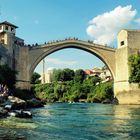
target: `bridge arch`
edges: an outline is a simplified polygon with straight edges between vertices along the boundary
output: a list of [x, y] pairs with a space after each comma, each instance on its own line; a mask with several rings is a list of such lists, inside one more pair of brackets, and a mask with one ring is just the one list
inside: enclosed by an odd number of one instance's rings
[[110, 71], [114, 80], [115, 76], [115, 49], [109, 48], [105, 46], [87, 42], [83, 41], [75, 40], [65, 40], [61, 42], [57, 42], [50, 44], [46, 44], [30, 49], [29, 54], [29, 61], [30, 65], [29, 70], [30, 79], [34, 70], [41, 60], [45, 58], [47, 56], [57, 51], [68, 48], [74, 48], [83, 50], [92, 54], [99, 58], [102, 61], [106, 64]]

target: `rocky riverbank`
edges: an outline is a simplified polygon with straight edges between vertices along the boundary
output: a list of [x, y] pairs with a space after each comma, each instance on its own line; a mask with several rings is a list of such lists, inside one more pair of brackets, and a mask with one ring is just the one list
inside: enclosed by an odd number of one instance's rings
[[27, 109], [31, 108], [42, 107], [44, 106], [42, 101], [39, 100], [35, 98], [29, 99], [31, 100], [26, 100], [26, 101], [19, 98], [18, 97], [10, 96], [6, 97], [2, 96], [0, 98], [0, 118], [7, 117], [7, 116], [11, 116], [23, 118], [32, 118], [32, 113]]

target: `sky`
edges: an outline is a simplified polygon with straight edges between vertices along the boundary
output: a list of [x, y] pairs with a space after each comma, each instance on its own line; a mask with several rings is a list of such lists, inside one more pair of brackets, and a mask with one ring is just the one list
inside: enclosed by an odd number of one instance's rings
[[[81, 40], [92, 40], [99, 44], [105, 44], [117, 47], [117, 35], [120, 30], [125, 28], [132, 29], [140, 29], [140, 0], [92, 0], [0, 0], [0, 21], [7, 21], [12, 23], [18, 26], [16, 36], [24, 39], [26, 44], [33, 44], [38, 43], [38, 44], [54, 40], [62, 40], [68, 37], [77, 37]], [[63, 68], [80, 69], [78, 68], [87, 69], [91, 69], [94, 67], [101, 67], [105, 64], [93, 55], [87, 52], [77, 49], [64, 49], [51, 54], [45, 58], [45, 68]], [[40, 63], [34, 71], [41, 73], [42, 71], [42, 63]]]

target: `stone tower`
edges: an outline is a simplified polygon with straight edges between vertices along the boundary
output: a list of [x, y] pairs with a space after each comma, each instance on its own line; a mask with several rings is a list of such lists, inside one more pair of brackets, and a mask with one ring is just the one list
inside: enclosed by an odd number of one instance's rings
[[[5, 22], [1, 22], [0, 25], [0, 44], [4, 47], [6, 52], [5, 53], [5, 54], [8, 58], [6, 63], [12, 68], [15, 69], [15, 44], [19, 43], [22, 44], [24, 43], [24, 40], [19, 38], [15, 36], [16, 34], [16, 28], [18, 28], [17, 26], [10, 23], [11, 22], [3, 21]], [[3, 57], [5, 57], [4, 55]]]
[[[10, 59], [7, 59], [8, 62], [6, 62], [12, 69], [13, 67], [13, 61], [12, 63], [13, 59], [13, 52], [14, 54], [13, 49], [13, 45], [16, 32], [16, 28], [18, 27], [6, 21], [2, 22], [0, 24], [0, 42], [2, 45], [3, 46], [4, 46], [6, 50], [6, 54], [8, 54]], [[3, 55], [2, 59], [4, 57]]]
[[[16, 85], [18, 87], [22, 87], [22, 84], [25, 87], [22, 83], [24, 83], [24, 79], [28, 79], [26, 78], [27, 73], [24, 71], [28, 71], [25, 69], [27, 69], [28, 53], [29, 48], [25, 46], [24, 41], [24, 40], [16, 36], [16, 30], [18, 27], [6, 21], [0, 23], [0, 52], [1, 60], [4, 61], [0, 64], [8, 64], [8, 66], [12, 68], [12, 69], [17, 71], [18, 72], [17, 76], [17, 80]], [[22, 75], [22, 79], [20, 78]]]
[[130, 84], [129, 81], [130, 71], [128, 63], [128, 59], [130, 55], [138, 53], [140, 50], [140, 30], [121, 30], [118, 35], [118, 49], [116, 50], [115, 59], [116, 63], [116, 67], [114, 83], [114, 90], [116, 98], [118, 99], [120, 104], [140, 104], [140, 88], [138, 88], [138, 84]]

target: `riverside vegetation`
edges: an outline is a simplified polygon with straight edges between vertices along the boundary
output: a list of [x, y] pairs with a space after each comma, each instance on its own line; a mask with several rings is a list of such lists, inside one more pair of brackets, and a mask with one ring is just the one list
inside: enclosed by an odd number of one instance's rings
[[[80, 101], [80, 99], [83, 99], [88, 102], [102, 102], [107, 99], [111, 101], [113, 100], [113, 82], [110, 82], [102, 83], [100, 78], [95, 76], [93, 77], [87, 77], [84, 75], [84, 71], [81, 69], [74, 72], [74, 71], [69, 69], [66, 69], [62, 70], [55, 70], [52, 79], [53, 83], [43, 84], [37, 84], [33, 85], [32, 89], [36, 96], [39, 98], [47, 100], [49, 102], [53, 102], [57, 101], [68, 102], [68, 101], [75, 102]], [[129, 56], [128, 62], [129, 60], [130, 71], [129, 82], [132, 83], [138, 83], [140, 86], [140, 53]], [[38, 75], [36, 74], [37, 76], [35, 77], [38, 77]], [[38, 83], [38, 79], [37, 82], [35, 83]]]
[[131, 55], [129, 58], [130, 73], [129, 82], [132, 83], [138, 83], [140, 86], [140, 54], [133, 54], [135, 55]]
[[74, 71], [70, 69], [67, 68], [67, 69], [60, 70], [62, 69], [54, 70], [52, 77], [52, 83], [42, 84], [35, 84], [32, 86], [32, 90], [36, 96], [37, 97], [41, 99], [45, 100], [48, 102], [77, 102], [81, 101], [88, 102], [96, 102], [100, 103], [105, 101], [105, 100], [109, 102], [110, 104], [113, 99], [113, 83], [111, 82], [102, 83], [102, 82], [101, 78], [97, 76], [87, 77], [82, 69], [81, 69]]

